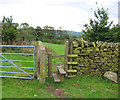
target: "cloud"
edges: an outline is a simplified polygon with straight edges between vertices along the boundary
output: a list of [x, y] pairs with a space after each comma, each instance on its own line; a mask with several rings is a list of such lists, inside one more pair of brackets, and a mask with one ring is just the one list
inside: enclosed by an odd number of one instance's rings
[[23, 0], [0, 0], [0, 5], [5, 5], [14, 4], [23, 3], [25, 1]]
[[[34, 27], [38, 26], [42, 26], [49, 25], [55, 27], [56, 29], [61, 26], [63, 29], [72, 30], [81, 31], [82, 27], [83, 24], [88, 23], [88, 20], [91, 16], [93, 19], [93, 11], [91, 11], [91, 9], [92, 7], [94, 11], [96, 8], [96, 3], [95, 5], [96, 0], [0, 0], [0, 11], [1, 11], [0, 15], [0, 19], [2, 20], [2, 16], [13, 16], [13, 21], [19, 23], [26, 22], [30, 24], [30, 26], [34, 26]], [[99, 5], [103, 5], [103, 7], [108, 8], [109, 8], [110, 18], [116, 20], [117, 12], [117, 1], [119, 0], [97, 0], [98, 4]]]

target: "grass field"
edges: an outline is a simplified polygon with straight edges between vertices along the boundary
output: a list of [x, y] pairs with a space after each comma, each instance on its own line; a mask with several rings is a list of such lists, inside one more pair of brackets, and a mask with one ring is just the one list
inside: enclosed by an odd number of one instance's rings
[[45, 46], [49, 47], [54, 50], [55, 50], [56, 54], [63, 55], [64, 55], [65, 51], [64, 53], [65, 46], [64, 45], [56, 44], [48, 43], [44, 43]]
[[[103, 77], [93, 76], [95, 77], [87, 76], [77, 76], [77, 77], [70, 79], [65, 78], [64, 82], [58, 83], [59, 84], [54, 83], [53, 79], [50, 79], [46, 78], [46, 80], [45, 84], [40, 84], [36, 78], [32, 80], [16, 79], [6, 78], [2, 78], [2, 98], [117, 98], [118, 96], [118, 84], [112, 82], [106, 79], [101, 78]], [[64, 45], [59, 45], [48, 43], [43, 43], [46, 45], [56, 50], [56, 54], [64, 54]], [[23, 59], [24, 57], [24, 60], [31, 60], [31, 57], [27, 57], [17, 56], [13, 58], [16, 59]], [[7, 56], [7, 58], [12, 58], [12, 56]], [[31, 66], [31, 64], [28, 64], [28, 66]], [[27, 65], [21, 64], [24, 66], [26, 66]], [[57, 60], [53, 61], [56, 62], [56, 61]], [[35, 58], [36, 60], [36, 55]], [[62, 59], [61, 61], [63, 61]], [[36, 67], [36, 63], [35, 66]], [[34, 69], [36, 70], [36, 68]], [[46, 68], [47, 70], [47, 67]]]

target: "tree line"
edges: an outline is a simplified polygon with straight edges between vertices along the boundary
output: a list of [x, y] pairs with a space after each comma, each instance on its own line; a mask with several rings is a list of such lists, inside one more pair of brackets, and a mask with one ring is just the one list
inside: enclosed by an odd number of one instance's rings
[[2, 33], [1, 35], [3, 44], [5, 41], [5, 44], [9, 44], [9, 40], [10, 41], [12, 42], [16, 40], [17, 42], [17, 40], [22, 41], [29, 41], [27, 42], [37, 41], [39, 40], [45, 42], [50, 42], [60, 44], [64, 43], [65, 38], [66, 39], [69, 39], [70, 36], [67, 33], [67, 31], [61, 29], [63, 28], [59, 27], [58, 30], [55, 30], [54, 27], [50, 26], [47, 25], [42, 28], [39, 26], [38, 26], [35, 28], [34, 29], [31, 25], [30, 27], [29, 24], [25, 22], [26, 23], [21, 23], [20, 25], [17, 23], [13, 23], [13, 19], [12, 16], [8, 17], [3, 16], [3, 19], [1, 23], [2, 23]]

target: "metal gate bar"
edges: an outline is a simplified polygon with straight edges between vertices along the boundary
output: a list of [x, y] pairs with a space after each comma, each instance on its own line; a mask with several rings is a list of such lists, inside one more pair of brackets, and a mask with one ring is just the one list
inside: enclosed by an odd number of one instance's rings
[[0, 53], [1, 54], [5, 54], [10, 55], [8, 54], [12, 55], [10, 54], [15, 55], [32, 55], [34, 54], [24, 53]]
[[3, 76], [1, 77], [8, 78], [15, 78], [26, 79], [34, 79], [29, 77], [24, 77], [12, 76]]
[[29, 76], [32, 77], [32, 76], [20, 68], [15, 64], [2, 55], [0, 55], [2, 57], [5, 59], [17, 68]]
[[0, 47], [30, 47], [34, 48], [36, 46], [32, 46], [20, 45], [0, 45]]
[[[34, 62], [32, 61], [28, 61], [16, 60], [10, 60], [9, 61], [18, 62]], [[7, 61], [9, 60], [1, 60], [0, 61]]]
[[[13, 73], [20, 74], [24, 74], [26, 73], [16, 72], [12, 72], [0, 71], [0, 72], [5, 73]], [[30, 74], [34, 74], [32, 73], [27, 73]]]
[[[35, 70], [34, 72], [35, 68], [34, 69], [35, 65], [35, 46], [27, 46], [13, 45], [0, 45], [0, 47], [26, 47], [33, 48], [33, 53], [32, 54], [30, 53], [0, 53], [0, 56], [4, 58], [6, 60], [0, 60], [1, 61], [7, 61], [14, 66], [0, 66], [1, 67], [6, 68], [4, 67], [9, 68], [16, 68], [23, 72], [24, 73], [18, 72], [12, 72], [0, 71], [0, 73], [9, 73], [22, 74], [26, 74], [30, 77], [25, 77], [11, 76], [0, 76], [1, 77], [17, 78], [28, 79], [33, 79], [34, 78], [34, 74]], [[8, 54], [15, 55], [32, 55], [33, 57], [33, 61], [29, 61], [17, 60], [9, 60], [1, 54], [10, 55]], [[19, 67], [15, 64], [12, 62], [32, 62], [33, 63], [33, 67], [22, 67], [24, 66]], [[33, 69], [33, 73], [28, 73], [22, 69]], [[31, 75], [29, 74], [33, 74], [33, 78]]]
[[6, 55], [11, 54], [23, 55], [32, 55], [34, 54], [22, 53], [0, 53], [1, 54], [8, 54]]
[[[0, 67], [7, 68], [15, 68], [17, 67], [9, 66], [0, 66]], [[18, 68], [29, 69], [35, 69], [32, 67], [20, 67]]]

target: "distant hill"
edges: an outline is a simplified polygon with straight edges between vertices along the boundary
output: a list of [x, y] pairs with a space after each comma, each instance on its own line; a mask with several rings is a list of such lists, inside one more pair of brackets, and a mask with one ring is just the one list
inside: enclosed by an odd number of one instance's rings
[[68, 35], [73, 36], [74, 36], [78, 37], [85, 33], [81, 32], [79, 32], [66, 30]]

